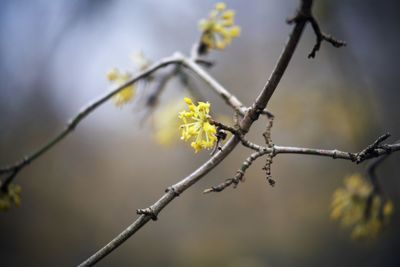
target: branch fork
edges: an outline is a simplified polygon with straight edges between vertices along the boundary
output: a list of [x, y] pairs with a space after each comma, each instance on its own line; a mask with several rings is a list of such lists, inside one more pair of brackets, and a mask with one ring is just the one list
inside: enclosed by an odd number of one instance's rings
[[374, 142], [366, 147], [366, 148], [359, 152], [354, 155], [354, 161], [358, 164], [368, 158], [379, 156], [379, 150], [383, 150], [387, 152], [388, 155], [391, 151], [391, 148], [387, 145], [381, 143], [391, 136], [390, 133], [386, 133], [381, 136], [377, 138]]
[[288, 24], [298, 23], [302, 21], [305, 22], [309, 22], [311, 25], [316, 36], [316, 42], [308, 56], [308, 58], [315, 58], [316, 54], [320, 49], [322, 42], [325, 41], [329, 43], [333, 46], [337, 48], [344, 46], [346, 46], [346, 42], [335, 38], [332, 35], [322, 32], [318, 22], [314, 16], [311, 11], [311, 9], [307, 10], [305, 10], [299, 11], [295, 17], [286, 20]]
[[[273, 123], [274, 116], [271, 112], [267, 115], [268, 117], [268, 121], [266, 129], [263, 135], [265, 139], [266, 145], [265, 147], [255, 144], [247, 140], [244, 135], [239, 125], [235, 119], [235, 128], [231, 127], [215, 121], [211, 119], [211, 124], [216, 125], [218, 129], [222, 129], [230, 132], [237, 137], [240, 141], [242, 145], [257, 152], [252, 153], [249, 157], [245, 159], [241, 166], [236, 172], [235, 177], [227, 179], [223, 182], [216, 186], [213, 186], [203, 191], [203, 193], [220, 192], [232, 185], [234, 189], [238, 186], [239, 182], [243, 182], [245, 179], [244, 175], [247, 169], [252, 165], [255, 160], [264, 155], [266, 155], [266, 162], [263, 168], [266, 174], [266, 179], [271, 186], [274, 186], [276, 182], [272, 178], [271, 174], [271, 170], [272, 158], [276, 155], [275, 152], [274, 146], [271, 139], [271, 130]], [[261, 112], [256, 112], [256, 114], [261, 114]], [[237, 113], [235, 117], [239, 116]]]

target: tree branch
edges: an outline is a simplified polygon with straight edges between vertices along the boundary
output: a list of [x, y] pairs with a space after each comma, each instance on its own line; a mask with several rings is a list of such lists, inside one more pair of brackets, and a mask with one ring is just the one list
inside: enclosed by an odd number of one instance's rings
[[295, 147], [283, 146], [274, 146], [275, 152], [277, 154], [301, 154], [321, 156], [326, 157], [330, 157], [334, 159], [343, 159], [352, 161], [358, 163], [360, 163], [368, 159], [378, 157], [382, 155], [389, 154], [392, 152], [399, 151], [400, 149], [400, 143], [394, 143], [396, 144], [385, 145], [385, 148], [375, 148], [373, 153], [368, 154], [359, 161], [357, 159], [357, 155], [362, 151], [355, 153], [341, 151], [336, 149], [332, 150], [319, 149], [311, 148]]
[[204, 81], [208, 85], [225, 101], [227, 105], [231, 107], [236, 111], [243, 115], [244, 115], [246, 109], [239, 99], [228, 91], [217, 81], [212, 77], [196, 63], [192, 60], [184, 57], [182, 65], [187, 68], [194, 73]]
[[[275, 67], [263, 89], [258, 96], [253, 104], [248, 110], [245, 117], [240, 121], [240, 128], [242, 129], [243, 133], [247, 133], [251, 125], [254, 121], [258, 119], [259, 115], [262, 114], [267, 104], [275, 90], [281, 79], [286, 69], [295, 50], [305, 27], [306, 21], [300, 20], [295, 22], [295, 26], [290, 35], [289, 39], [284, 48], [279, 58]], [[301, 6], [298, 13], [310, 13], [313, 1], [311, 0], [301, 0]]]
[[73, 131], [79, 123], [97, 108], [126, 87], [133, 84], [139, 80], [149, 76], [157, 70], [168, 65], [175, 64], [180, 64], [182, 61], [182, 57], [179, 55], [175, 55], [171, 57], [165, 58], [154, 64], [131, 79], [110, 92], [108, 92], [82, 109], [74, 118], [72, 118], [63, 131], [61, 131], [58, 135], [36, 151], [32, 154], [23, 158], [24, 159], [15, 164], [10, 166], [6, 167], [0, 169], [0, 174], [10, 173], [10, 174], [1, 185], [0, 190], [7, 191], [8, 186], [20, 171], [25, 167], [45, 153], [50, 149], [57, 144]]
[[240, 168], [241, 169], [238, 169], [234, 177], [235, 178], [231, 178], [227, 179], [222, 183], [216, 186], [214, 186], [210, 188], [203, 191], [203, 193], [220, 192], [224, 190], [226, 188], [233, 184], [235, 189], [239, 182], [244, 180], [244, 175], [246, 171], [252, 164], [255, 160], [264, 155], [268, 153], [268, 151], [266, 150], [260, 150], [262, 151], [255, 152], [250, 155], [242, 164]]
[[[235, 135], [225, 145], [220, 152], [219, 151], [206, 162], [196, 170], [176, 184], [169, 188], [167, 192], [155, 203], [150, 207], [153, 212], [151, 215], [145, 214], [141, 215], [138, 219], [105, 246], [79, 265], [80, 267], [91, 266], [102, 259], [127, 240], [131, 236], [135, 233], [153, 217], [158, 215], [160, 211], [172, 201], [175, 197], [183, 192], [199, 180], [221, 162], [234, 148], [238, 144], [239, 140]], [[260, 93], [252, 107], [247, 110], [243, 118], [240, 122], [240, 127], [244, 134], [247, 133], [254, 121], [258, 119], [259, 115], [263, 113], [268, 102], [279, 83], [285, 71], [299, 41], [305, 26], [305, 21], [299, 21], [293, 29], [282, 53], [272, 73], [265, 86]], [[306, 12], [306, 9], [310, 9], [312, 4], [312, 0], [302, 0], [300, 11]]]
[[[371, 181], [374, 187], [375, 193], [380, 193], [382, 192], [377, 178], [375, 174], [375, 167], [379, 164], [391, 153], [400, 150], [400, 145], [399, 141], [393, 144], [385, 144], [381, 146], [378, 144], [387, 138], [387, 134], [381, 136], [371, 144], [359, 152], [354, 153], [342, 151], [335, 149], [331, 150], [311, 148], [285, 146], [269, 145], [263, 147], [255, 144], [250, 148], [257, 148], [258, 152], [251, 154], [249, 158], [244, 161], [240, 170], [236, 173], [235, 178], [230, 178], [218, 185], [205, 190], [204, 193], [216, 192], [220, 192], [231, 185], [237, 186], [238, 182], [242, 180], [244, 173], [256, 158], [267, 154], [267, 160], [266, 165], [262, 168], [266, 171], [267, 179], [272, 187], [275, 183], [275, 181], [271, 179], [270, 166], [272, 162], [272, 158], [279, 154], [294, 154], [313, 155], [325, 157], [330, 157], [334, 159], [342, 159], [349, 160], [358, 164], [368, 159], [377, 158], [368, 168], [368, 173], [371, 177]], [[361, 158], [360, 155], [364, 155]]]

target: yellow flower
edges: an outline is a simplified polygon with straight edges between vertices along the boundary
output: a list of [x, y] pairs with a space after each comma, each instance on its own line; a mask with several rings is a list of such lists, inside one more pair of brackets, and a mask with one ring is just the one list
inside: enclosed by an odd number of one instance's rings
[[[113, 96], [114, 104], [117, 106], [121, 106], [125, 104], [133, 99], [135, 93], [135, 89], [133, 85], [131, 85], [126, 87]], [[131, 78], [131, 74], [129, 73], [122, 73], [117, 69], [115, 68], [110, 70], [107, 74], [107, 79], [114, 84], [118, 86], [126, 82]]]
[[354, 174], [351, 176], [344, 179], [345, 187], [336, 190], [333, 195], [331, 207], [331, 218], [335, 220], [340, 220], [343, 226], [353, 226], [352, 237], [356, 239], [360, 239], [375, 238], [379, 234], [383, 227], [388, 221], [393, 211], [393, 205], [391, 201], [382, 202], [382, 198], [378, 195], [374, 194], [373, 188], [370, 184], [363, 180], [360, 174]]
[[199, 27], [202, 32], [201, 43], [207, 51], [210, 49], [217, 49], [222, 50], [231, 43], [232, 39], [240, 35], [240, 27], [234, 25], [234, 20], [235, 12], [232, 10], [226, 10], [226, 5], [223, 3], [217, 3], [214, 10], [211, 11], [208, 18], [204, 19], [199, 22]]
[[200, 102], [196, 105], [195, 105], [190, 98], [183, 98], [188, 107], [189, 111], [181, 111], [178, 116], [184, 123], [180, 126], [181, 134], [181, 139], [185, 141], [193, 140], [191, 143], [191, 145], [194, 149], [196, 153], [202, 149], [211, 149], [214, 145], [217, 140], [216, 133], [216, 127], [210, 123], [210, 117], [209, 113], [210, 109], [210, 103]]

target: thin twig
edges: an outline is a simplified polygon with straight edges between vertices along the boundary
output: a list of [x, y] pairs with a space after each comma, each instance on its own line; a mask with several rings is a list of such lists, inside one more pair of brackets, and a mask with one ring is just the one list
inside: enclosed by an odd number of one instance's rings
[[332, 36], [328, 34], [323, 33], [320, 28], [318, 23], [314, 17], [315, 16], [311, 16], [310, 18], [309, 16], [309, 21], [311, 24], [313, 29], [316, 36], [316, 42], [312, 50], [308, 56], [308, 58], [315, 58], [316, 52], [319, 51], [322, 41], [325, 41], [331, 44], [335, 47], [341, 47], [346, 45], [346, 42], [339, 40], [336, 39]]
[[336, 149], [330, 150], [310, 148], [296, 147], [283, 146], [279, 146], [275, 145], [274, 148], [276, 154], [301, 154], [321, 156], [326, 157], [330, 157], [334, 159], [342, 159], [349, 160], [355, 162], [360, 163], [368, 159], [378, 157], [382, 155], [389, 154], [392, 152], [399, 151], [400, 149], [400, 143], [391, 144], [385, 145], [385, 148], [376, 148], [373, 153], [371, 153], [364, 157], [361, 161], [357, 162], [357, 154], [361, 152], [355, 153], [341, 151]]
[[[279, 146], [275, 145], [262, 147], [263, 146], [254, 145], [259, 147], [259, 151], [260, 153], [257, 158], [260, 156], [267, 155], [268, 157], [266, 166], [263, 168], [266, 172], [268, 182], [273, 186], [276, 182], [271, 178], [270, 167], [272, 162], [272, 158], [280, 154], [295, 154], [312, 155], [325, 157], [329, 157], [335, 159], [340, 159], [349, 160], [353, 162], [359, 163], [366, 160], [374, 158], [378, 158], [378, 161], [374, 164], [380, 163], [380, 161], [384, 159], [384, 157], [395, 151], [400, 151], [400, 143], [395, 143], [393, 144], [385, 144], [384, 148], [374, 148], [374, 153], [369, 153], [359, 162], [357, 162], [357, 156], [361, 153], [367, 149], [364, 149], [359, 152], [354, 153], [350, 152], [341, 151], [336, 149], [330, 150], [313, 148], [297, 147], [283, 146]], [[238, 184], [230, 178], [225, 180], [224, 182], [217, 186], [212, 187], [206, 190], [206, 193], [213, 192], [219, 192], [229, 186], [233, 184]], [[374, 171], [374, 169], [370, 167], [371, 170]], [[370, 144], [367, 148], [372, 146]], [[222, 190], [218, 189], [222, 188]], [[376, 142], [372, 143], [375, 144]]]
[[268, 153], [268, 151], [267, 150], [263, 150], [261, 151], [255, 152], [250, 155], [242, 164], [240, 168], [241, 169], [238, 169], [235, 175], [235, 177], [227, 179], [222, 183], [216, 186], [214, 186], [203, 191], [203, 193], [220, 192], [231, 185], [233, 185], [235, 189], [239, 182], [244, 180], [244, 175], [246, 171], [252, 164], [256, 159]]
[[[195, 61], [191, 59], [185, 58], [183, 65], [195, 74], [205, 82], [213, 90], [225, 100], [226, 104], [231, 107], [242, 116], [247, 112], [250, 108], [244, 106], [242, 102], [234, 95], [228, 91], [215, 79], [207, 72], [200, 67], [199, 64], [202, 60], [198, 59]], [[269, 117], [275, 117], [272, 113], [266, 109], [265, 109], [260, 113]]]
[[213, 78], [204, 70], [196, 63], [193, 60], [185, 58], [182, 65], [187, 68], [193, 72], [209, 85], [216, 93], [224, 99], [227, 105], [231, 107], [235, 110], [243, 114], [244, 114], [244, 106], [238, 99], [238, 98], [225, 89], [220, 83]]
[[236, 129], [227, 125], [221, 123], [214, 120], [210, 119], [210, 123], [220, 128], [220, 129], [228, 131], [234, 135], [239, 139], [243, 146], [244, 146], [250, 149], [257, 151], [263, 150], [263, 147], [251, 142], [252, 141], [247, 140], [244, 135], [241, 131], [240, 129]]
[[267, 147], [272, 149], [272, 151], [266, 155], [265, 166], [264, 164], [263, 171], [264, 169], [266, 175], [266, 179], [271, 186], [275, 186], [276, 182], [273, 178], [272, 180], [271, 170], [273, 161], [273, 157], [276, 155], [274, 150], [273, 147], [272, 136], [271, 138], [273, 124], [274, 120], [274, 117], [268, 117], [267, 119], [267, 123], [266, 128], [263, 134], [264, 139]]

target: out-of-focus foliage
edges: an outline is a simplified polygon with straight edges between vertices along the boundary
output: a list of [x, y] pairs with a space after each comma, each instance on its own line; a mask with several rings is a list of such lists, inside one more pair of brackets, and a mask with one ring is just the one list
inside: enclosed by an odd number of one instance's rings
[[217, 3], [214, 9], [210, 13], [208, 19], [202, 19], [199, 23], [199, 27], [202, 32], [201, 40], [201, 44], [205, 49], [207, 51], [211, 49], [215, 49], [222, 50], [231, 43], [232, 39], [240, 35], [240, 27], [235, 25], [234, 24], [234, 20], [235, 12], [232, 10], [226, 10], [226, 5], [223, 3]]
[[196, 106], [190, 98], [183, 98], [188, 107], [189, 111], [182, 111], [179, 113], [179, 117], [184, 123], [180, 126], [181, 132], [181, 139], [185, 141], [194, 140], [191, 145], [194, 149], [196, 153], [203, 149], [211, 149], [214, 145], [217, 140], [216, 133], [216, 127], [210, 123], [210, 103], [206, 102], [199, 102]]
[[10, 184], [8, 187], [6, 192], [0, 192], [0, 211], [5, 211], [11, 208], [12, 205], [19, 206], [21, 201], [20, 192], [21, 194], [21, 187], [18, 185], [14, 184]]
[[331, 218], [335, 220], [339, 220], [344, 227], [353, 227], [351, 236], [355, 239], [371, 239], [376, 238], [383, 228], [388, 222], [393, 211], [393, 206], [392, 202], [383, 200], [381, 196], [375, 193], [371, 184], [365, 181], [360, 174], [354, 174], [344, 179], [344, 188], [339, 188], [333, 193], [332, 203]]
[[[113, 101], [116, 106], [120, 107], [129, 102], [134, 98], [135, 94], [135, 88], [134, 84], [126, 87], [115, 95], [114, 94]], [[124, 73], [120, 72], [116, 67], [107, 72], [107, 79], [111, 82], [117, 86], [121, 85], [128, 81], [132, 76], [132, 72], [127, 71]], [[141, 71], [147, 68], [151, 64], [150, 60], [146, 58], [142, 52], [134, 53], [131, 58], [133, 62], [137, 65], [139, 71]]]
[[180, 121], [176, 114], [180, 111], [185, 108], [185, 104], [180, 100], [178, 101], [172, 101], [164, 105], [158, 106], [154, 113], [153, 119], [154, 121], [154, 137], [157, 142], [162, 145], [166, 146], [170, 146], [175, 143], [175, 141], [179, 140], [178, 136], [180, 124]]
[[285, 102], [286, 106], [278, 106], [274, 107], [274, 112], [279, 113], [284, 112], [289, 115], [280, 120], [280, 124], [287, 129], [296, 128], [309, 138], [311, 139], [323, 141], [325, 135], [334, 136], [342, 142], [354, 143], [355, 139], [365, 137], [365, 131], [373, 126], [375, 116], [374, 111], [374, 107], [370, 105], [367, 98], [350, 93], [345, 89], [335, 87], [334, 94], [326, 90], [324, 91], [319, 88], [309, 88], [305, 91], [301, 90], [287, 92], [285, 95], [280, 96]]
[[[115, 105], [120, 107], [121, 106], [127, 103], [133, 99], [135, 93], [135, 89], [133, 85], [131, 85], [126, 87], [116, 94], [113, 98]], [[122, 73], [117, 69], [115, 68], [110, 70], [107, 74], [107, 79], [118, 86], [123, 84], [128, 81], [131, 77], [131, 74], [127, 72], [126, 73]]]

